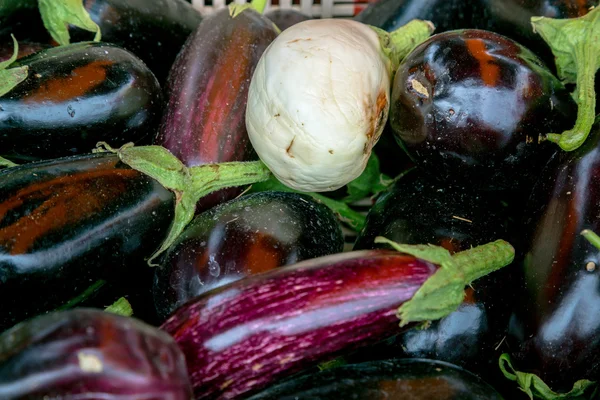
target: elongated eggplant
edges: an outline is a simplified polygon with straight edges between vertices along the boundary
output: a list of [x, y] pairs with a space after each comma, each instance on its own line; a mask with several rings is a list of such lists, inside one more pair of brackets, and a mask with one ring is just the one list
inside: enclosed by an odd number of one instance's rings
[[141, 282], [138, 274], [149, 269], [144, 260], [157, 248], [166, 235], [172, 221], [175, 196], [154, 180], [122, 164], [116, 155], [98, 154], [33, 163], [0, 171], [0, 331], [22, 320], [56, 308], [83, 292], [98, 280], [135, 286]]
[[475, 30], [458, 30], [435, 35], [417, 47], [400, 65], [394, 79], [390, 115], [390, 122], [397, 139], [419, 168], [442, 181], [467, 183], [479, 189], [500, 190], [531, 187], [557, 147], [543, 138], [547, 132], [560, 132], [571, 127], [576, 118], [577, 108], [570, 93], [533, 53], [510, 39], [489, 31]]
[[538, 374], [552, 389], [559, 391], [570, 389], [575, 381], [582, 379], [598, 381], [600, 377], [600, 304], [600, 251], [579, 234], [585, 229], [600, 232], [600, 150], [598, 146], [600, 135], [600, 123], [597, 119], [593, 132], [586, 144], [575, 153], [562, 153], [558, 161], [544, 171], [530, 198], [524, 225], [526, 253], [523, 263], [524, 287], [520, 294], [511, 320], [508, 337], [515, 368], [521, 371]]
[[145, 137], [151, 138], [158, 125], [162, 110], [160, 86], [151, 71], [133, 54], [112, 44], [85, 42], [43, 50], [14, 62], [14, 66], [29, 66], [28, 78], [0, 98], [0, 156], [16, 161], [29, 161], [39, 159], [48, 159], [77, 154], [90, 153], [99, 141], [107, 141], [116, 146], [137, 141]]
[[77, 309], [68, 311], [51, 313], [20, 324], [0, 336], [0, 396], [3, 400], [32, 399], [101, 399], [190, 400], [191, 388], [183, 354], [171, 337], [158, 329], [132, 318], [123, 317], [99, 310], [89, 309]]
[[[189, 38], [174, 64], [169, 78], [168, 95], [168, 104], [161, 129], [154, 143], [166, 147], [187, 166], [192, 166], [216, 162], [241, 161], [256, 158], [246, 131], [245, 116], [249, 85], [256, 65], [265, 49], [277, 35], [276, 29], [272, 22], [250, 7], [238, 13], [231, 13], [229, 8], [225, 8], [206, 18]], [[202, 201], [198, 207], [199, 211], [234, 197], [240, 190], [218, 191]]]
[[[448, 265], [438, 270], [437, 265], [423, 259], [388, 250], [365, 250], [320, 257], [249, 277], [218, 288], [198, 297], [179, 308], [162, 326], [177, 342], [185, 355], [196, 398], [229, 398], [248, 395], [285, 377], [359, 347], [382, 340], [399, 331], [396, 308], [402, 305], [399, 315], [403, 324], [421, 319], [406, 319], [408, 309], [431, 310], [452, 299], [461, 300], [465, 281], [444, 278], [449, 271], [460, 271]], [[484, 258], [496, 266], [505, 265], [512, 259], [512, 249], [498, 247], [496, 243], [490, 245], [494, 250], [486, 251]], [[433, 301], [420, 288], [430, 286], [432, 281], [450, 290]], [[468, 254], [454, 256], [463, 269], [467, 264], [457, 260], [461, 258], [473, 260]], [[444, 305], [443, 312], [451, 312]]]
[[197, 216], [167, 252], [161, 266], [156, 269], [154, 284], [154, 300], [159, 316], [164, 319], [179, 306], [196, 296], [215, 288], [250, 275], [311, 258], [342, 252], [344, 244], [344, 238], [337, 218], [328, 207], [313, 200], [310, 196], [293, 193], [273, 192], [260, 192], [221, 204]]
[[[412, 170], [398, 180], [394, 187], [382, 195], [368, 213], [366, 225], [357, 238], [354, 249], [372, 249], [382, 246], [374, 242], [375, 237], [384, 236], [396, 242], [411, 244], [428, 243], [445, 247], [452, 253], [489, 242], [495, 238], [502, 238], [514, 243], [514, 233], [517, 217], [513, 217], [513, 209], [497, 195], [474, 192], [465, 187], [445, 185], [430, 181], [419, 170]], [[501, 352], [497, 347], [506, 334], [513, 298], [505, 289], [513, 282], [513, 267], [508, 267], [497, 273], [483, 277], [466, 290], [467, 296], [457, 311], [437, 321], [433, 321], [427, 328], [409, 330], [345, 359], [353, 362], [396, 357], [431, 358], [457, 364], [490, 381], [503, 379], [496, 365]], [[524, 200], [517, 203], [522, 206]]]
[[250, 400], [270, 400], [319, 399], [319, 400], [336, 399], [372, 400], [399, 399], [424, 400], [502, 400], [501, 396], [488, 384], [469, 372], [449, 363], [425, 359], [390, 359], [379, 361], [343, 366], [301, 377], [275, 386], [250, 398]]

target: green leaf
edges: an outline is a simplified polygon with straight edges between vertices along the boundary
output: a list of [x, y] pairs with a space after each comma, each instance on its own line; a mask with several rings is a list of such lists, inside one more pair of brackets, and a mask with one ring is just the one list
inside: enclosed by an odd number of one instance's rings
[[14, 36], [11, 34], [14, 48], [13, 55], [7, 60], [0, 63], [0, 97], [11, 91], [16, 86], [27, 78], [28, 74], [28, 67], [24, 66], [8, 69], [7, 68], [18, 58], [18, 43]]
[[514, 248], [507, 242], [500, 240], [451, 255], [447, 250], [439, 246], [427, 245], [411, 245], [399, 244], [382, 237], [377, 237], [374, 243], [386, 243], [398, 251], [441, 266], [417, 291], [410, 300], [402, 304], [397, 311], [397, 315], [400, 320], [400, 327], [412, 322], [418, 322], [441, 319], [457, 309], [464, 300], [464, 288], [474, 279], [485, 275], [510, 264], [514, 258]]
[[543, 17], [535, 17], [531, 19], [534, 31], [540, 34], [544, 40], [550, 47], [555, 57], [558, 74], [561, 79], [568, 83], [576, 83], [576, 89], [573, 95], [578, 107], [577, 119], [574, 127], [560, 134], [552, 133], [547, 134], [548, 140], [558, 144], [564, 151], [572, 151], [583, 145], [591, 130], [595, 116], [596, 95], [594, 85], [596, 71], [600, 68], [600, 7], [597, 7], [584, 16], [570, 19], [555, 19]]
[[268, 180], [257, 184], [253, 184], [249, 192], [253, 193], [265, 191], [277, 191], [298, 193], [308, 195], [317, 201], [322, 203], [331, 209], [335, 213], [339, 220], [346, 224], [355, 231], [359, 231], [364, 227], [366, 219], [364, 215], [352, 209], [345, 203], [331, 199], [321, 194], [301, 192], [290, 188], [280, 182], [272, 175]]
[[513, 366], [509, 354], [505, 353], [499, 357], [499, 366], [502, 372], [507, 379], [517, 382], [520, 389], [528, 395], [530, 399], [554, 400], [563, 399], [572, 399], [583, 400], [592, 397], [583, 397], [593, 389], [596, 385], [595, 381], [584, 380], [580, 380], [574, 383], [573, 388], [567, 393], [561, 393], [555, 392], [540, 378], [536, 374], [522, 372], [515, 370]]
[[7, 168], [18, 166], [18, 164], [13, 163], [13, 162], [2, 157], [0, 157], [0, 167], [9, 167]]
[[125, 297], [121, 297], [111, 305], [105, 308], [104, 312], [108, 312], [123, 316], [129, 317], [133, 315], [133, 310], [131, 305]]
[[73, 25], [79, 28], [95, 33], [94, 41], [101, 41], [101, 34], [99, 26], [91, 19], [81, 0], [39, 0], [39, 9], [44, 25], [54, 40], [61, 45], [66, 45], [70, 43], [70, 37], [68, 29], [69, 25]]
[[393, 180], [380, 172], [379, 160], [375, 153], [372, 153], [364, 170], [360, 176], [347, 184], [347, 189], [348, 195], [342, 200], [347, 203], [352, 203], [371, 196], [375, 196], [384, 191], [393, 183]]

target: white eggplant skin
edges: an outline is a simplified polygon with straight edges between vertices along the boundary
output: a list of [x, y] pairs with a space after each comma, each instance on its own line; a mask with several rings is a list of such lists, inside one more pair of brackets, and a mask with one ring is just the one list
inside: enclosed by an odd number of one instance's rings
[[320, 192], [338, 189], [359, 176], [365, 167], [372, 148], [378, 140], [387, 120], [390, 100], [391, 62], [383, 52], [378, 35], [371, 27], [352, 20], [321, 19], [301, 22], [283, 31], [270, 45], [260, 59], [250, 84], [246, 115], [246, 125], [250, 140], [258, 155], [280, 181], [293, 189], [308, 192]]

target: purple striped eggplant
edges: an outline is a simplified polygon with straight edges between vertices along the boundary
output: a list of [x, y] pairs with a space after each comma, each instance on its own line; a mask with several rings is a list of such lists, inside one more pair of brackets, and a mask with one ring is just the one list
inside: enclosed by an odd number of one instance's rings
[[183, 355], [171, 337], [158, 329], [134, 319], [95, 309], [75, 309], [42, 316], [20, 324], [0, 335], [0, 396], [2, 400], [39, 399], [168, 400], [191, 400], [191, 389]]
[[[271, 21], [250, 7], [232, 5], [207, 17], [189, 37], [172, 67], [167, 86], [168, 102], [161, 129], [154, 143], [168, 149], [187, 166], [221, 162], [250, 160], [256, 158], [248, 138], [245, 123], [246, 105], [249, 85], [256, 65], [262, 54], [277, 34], [277, 29]], [[199, 211], [236, 196], [240, 190], [232, 189], [218, 192], [200, 202]]]
[[[161, 327], [173, 336], [185, 355], [196, 399], [226, 399], [248, 395], [292, 374], [357, 348], [382, 340], [399, 332], [398, 317], [403, 324], [437, 318], [456, 309], [464, 297], [464, 283], [508, 264], [512, 259], [515, 250], [505, 242], [499, 241], [451, 256], [440, 247], [402, 246], [403, 252], [420, 251], [421, 257], [383, 249], [350, 252], [316, 258], [237, 281], [204, 294], [182, 306]], [[439, 269], [433, 258], [424, 254], [431, 249], [441, 250], [451, 260], [452, 266], [444, 260]], [[457, 279], [454, 273], [462, 274]]]

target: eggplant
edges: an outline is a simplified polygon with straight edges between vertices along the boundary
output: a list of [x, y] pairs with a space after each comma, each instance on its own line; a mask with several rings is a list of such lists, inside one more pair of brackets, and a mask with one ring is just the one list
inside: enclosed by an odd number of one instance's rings
[[585, 229], [600, 232], [600, 132], [600, 120], [597, 119], [591, 135], [583, 146], [574, 153], [562, 153], [544, 170], [528, 202], [524, 227], [525, 256], [522, 265], [524, 280], [523, 288], [516, 294], [517, 300], [510, 322], [508, 341], [515, 368], [521, 371], [536, 374], [555, 391], [569, 390], [575, 381], [582, 379], [600, 380], [600, 315], [597, 311], [600, 306], [600, 251], [586, 240], [580, 233]]
[[105, 43], [84, 42], [43, 50], [14, 62], [13, 66], [29, 66], [28, 77], [0, 99], [0, 156], [16, 162], [49, 159], [78, 154], [91, 153], [98, 141], [107, 141], [116, 146], [152, 137], [158, 126], [162, 110], [160, 86], [151, 71], [133, 54], [114, 45]]
[[[19, 42], [17, 60], [27, 56], [48, 48], [51, 46], [33, 42]], [[14, 50], [12, 41], [3, 41], [0, 44], [0, 62], [6, 61], [12, 57]]]
[[32, 399], [99, 399], [190, 400], [191, 388], [183, 354], [171, 337], [158, 329], [134, 319], [94, 309], [76, 309], [68, 311], [51, 313], [17, 325], [0, 336], [0, 396], [3, 400]]
[[[316, 258], [246, 278], [210, 291], [181, 306], [161, 327], [173, 336], [185, 355], [196, 399], [245, 397], [281, 379], [360, 347], [382, 340], [400, 331], [396, 309], [403, 325], [413, 321], [433, 318], [431, 313], [426, 317], [406, 316], [409, 310], [445, 310], [437, 318], [455, 307], [441, 306], [450, 299], [461, 300], [470, 269], [462, 260], [475, 260], [472, 253], [452, 256], [460, 266], [456, 268], [447, 265], [438, 270], [438, 265], [424, 259], [394, 251], [380, 249], [342, 253]], [[509, 264], [514, 254], [513, 249], [495, 242], [488, 252], [476, 247], [477, 259], [497, 266]], [[428, 297], [432, 282], [444, 288], [444, 295]], [[446, 278], [447, 273], [461, 270], [466, 274], [458, 281]], [[473, 268], [482, 276], [481, 265]], [[417, 246], [418, 252], [424, 248]]]
[[[400, 178], [391, 189], [384, 193], [369, 211], [365, 226], [359, 234], [354, 246], [354, 250], [381, 248], [381, 244], [374, 243], [375, 237], [384, 236], [396, 242], [410, 244], [427, 243], [441, 246], [453, 253], [486, 243], [496, 238], [503, 238], [514, 244], [516, 235], [514, 231], [519, 220], [514, 209], [523, 204], [521, 197], [511, 194], [506, 201], [499, 196], [481, 192], [474, 192], [462, 186], [444, 185], [427, 179], [423, 172], [412, 170]], [[409, 330], [374, 346], [365, 349], [344, 359], [351, 362], [391, 358], [428, 358], [445, 361], [458, 365], [490, 381], [503, 380], [496, 363], [501, 351], [497, 348], [506, 334], [514, 296], [507, 294], [506, 287], [513, 284], [515, 273], [512, 266], [495, 273], [481, 278], [471, 287], [467, 288], [465, 300], [456, 311], [422, 329]], [[517, 204], [511, 208], [511, 201]]]
[[[188, 39], [174, 63], [168, 82], [168, 103], [160, 131], [154, 143], [165, 147], [187, 166], [193, 166], [211, 163], [257, 159], [246, 132], [245, 116], [249, 85], [256, 65], [262, 54], [278, 33], [272, 22], [252, 8], [247, 8], [238, 13], [231, 13], [229, 7], [216, 11], [205, 19]], [[239, 188], [217, 192], [201, 200], [197, 207], [198, 212], [239, 195]]]
[[163, 320], [179, 306], [196, 296], [223, 285], [253, 274], [267, 271], [303, 260], [341, 252], [344, 246], [344, 238], [338, 220], [328, 207], [315, 201], [309, 196], [295, 193], [273, 192], [258, 192], [221, 204], [197, 216], [165, 254], [164, 259], [156, 270], [153, 289], [155, 306], [159, 315]]
[[265, 13], [265, 17], [266, 17], [270, 20], [282, 31], [293, 25], [297, 24], [297, 23], [311, 19], [312, 18], [304, 14], [293, 9], [283, 9], [279, 8]]
[[390, 359], [386, 360], [337, 367], [288, 381], [268, 389], [250, 398], [249, 400], [277, 400], [314, 399], [324, 400], [329, 399], [381, 400], [390, 399], [433, 400], [502, 400], [501, 396], [489, 384], [467, 371], [449, 363], [425, 359]]
[[[147, 280], [149, 293], [151, 285], [151, 274], [144, 260], [161, 244], [174, 218], [175, 196], [156, 181], [120, 162], [115, 154], [101, 154], [78, 156], [29, 164], [0, 171], [0, 331], [28, 318], [60, 307], [99, 281], [137, 287]], [[149, 280], [139, 276], [145, 273], [150, 275]]]
[[577, 113], [577, 107], [570, 93], [533, 53], [512, 40], [489, 31], [477, 30], [456, 30], [435, 35], [415, 48], [402, 62], [395, 75], [391, 97], [390, 122], [397, 140], [419, 168], [441, 181], [468, 184], [476, 189], [497, 191], [530, 187], [558, 147], [544, 138], [548, 132], [561, 132], [574, 124]]

